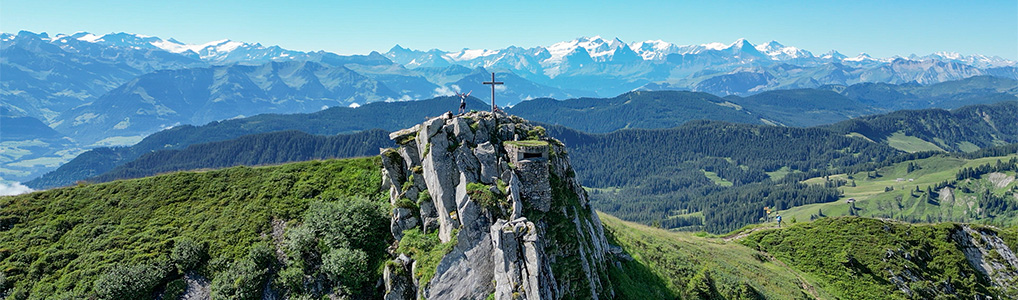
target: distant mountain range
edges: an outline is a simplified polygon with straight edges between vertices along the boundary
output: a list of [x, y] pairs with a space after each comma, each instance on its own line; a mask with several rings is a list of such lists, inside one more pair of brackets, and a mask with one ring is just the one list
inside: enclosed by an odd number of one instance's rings
[[[894, 147], [910, 143], [930, 146], [921, 150], [969, 151], [1001, 144], [1018, 142], [1013, 114], [1018, 106], [1018, 97], [1003, 93], [996, 98], [977, 93], [986, 88], [957, 89], [956, 103], [968, 103], [967, 97], [1001, 100], [997, 104], [970, 106], [950, 112], [940, 109], [902, 111], [865, 117], [860, 116], [889, 111], [885, 106], [892, 105], [895, 99], [865, 104], [858, 100], [829, 90], [809, 89], [771, 91], [747, 97], [730, 96], [723, 98], [704, 93], [677, 91], [637, 91], [610, 98], [584, 98], [564, 100], [535, 99], [507, 109], [508, 113], [545, 125], [558, 125], [588, 133], [608, 133], [626, 129], [662, 129], [678, 127], [696, 120], [710, 120], [759, 125], [785, 125], [803, 127], [838, 123], [827, 128], [840, 136], [854, 135]], [[99, 148], [88, 151], [57, 169], [27, 183], [32, 188], [45, 188], [67, 185], [76, 181], [102, 174], [151, 152], [184, 149], [191, 145], [236, 139], [242, 136], [280, 131], [295, 130], [316, 135], [329, 135], [351, 133], [377, 128], [390, 131], [406, 127], [428, 117], [442, 114], [457, 106], [459, 101], [457, 97], [441, 97], [422, 101], [372, 103], [357, 108], [337, 107], [309, 114], [266, 114], [211, 123], [201, 126], [184, 125], [158, 132], [129, 147]], [[466, 105], [469, 109], [487, 107], [483, 102], [471, 97]], [[891, 85], [896, 90], [908, 90], [913, 93], [930, 94], [929, 89], [916, 89]], [[964, 80], [977, 87], [989, 77], [977, 77]], [[941, 94], [941, 98], [950, 99], [952, 94]], [[887, 86], [881, 86], [877, 91], [885, 91]], [[567, 142], [574, 139], [559, 136]], [[904, 151], [916, 150], [911, 148], [900, 148]]]
[[158, 49], [145, 49], [129, 47], [115, 47], [81, 40], [65, 36], [51, 38], [44, 33], [38, 34], [22, 31], [18, 35], [0, 34], [0, 70], [4, 74], [0, 79], [0, 95], [3, 99], [2, 105], [14, 113], [39, 119], [48, 123], [62, 113], [72, 108], [91, 102], [105, 93], [138, 76], [157, 70], [201, 67], [209, 65], [196, 58], [178, 55]]
[[485, 73], [492, 71], [519, 78], [516, 85], [507, 85], [499, 93], [500, 105], [512, 105], [524, 100], [543, 97], [560, 98], [591, 96], [607, 97], [638, 89], [647, 90], [675, 89], [706, 92], [717, 95], [746, 95], [774, 89], [811, 88], [827, 85], [850, 85], [863, 82], [900, 84], [913, 82], [924, 85], [982, 75], [1018, 79], [1018, 64], [999, 57], [938, 53], [922, 56], [875, 58], [865, 54], [849, 57], [834, 51], [819, 55], [774, 41], [755, 45], [744, 39], [728, 44], [679, 45], [659, 40], [627, 43], [617, 38], [586, 37], [542, 47], [511, 47], [491, 50], [471, 49], [451, 52], [434, 49], [429, 51], [412, 50], [397, 45], [384, 54], [344, 56], [324, 51], [305, 52], [258, 44], [224, 40], [200, 44], [187, 44], [171, 39], [126, 33], [99, 35], [84, 32], [51, 36], [23, 31], [16, 34], [0, 33], [0, 45], [5, 76], [2, 80], [7, 104], [28, 115], [49, 122], [66, 109], [88, 102], [139, 75], [157, 70], [201, 67], [232, 64], [261, 65], [269, 62], [310, 61], [333, 66], [346, 66], [363, 75], [382, 82], [399, 95], [396, 99], [421, 99], [484, 87], [479, 85], [467, 88], [461, 80], [483, 68]]
[[443, 67], [451, 65], [505, 69], [534, 82], [566, 89], [593, 91], [602, 96], [611, 96], [635, 89], [655, 90], [670, 89], [701, 91], [719, 95], [746, 95], [774, 89], [811, 88], [829, 84], [846, 85], [864, 82], [929, 84], [981, 75], [1016, 78], [1016, 62], [1001, 58], [978, 55], [967, 56], [954, 53], [936, 53], [924, 56], [874, 58], [864, 53], [852, 58], [834, 51], [819, 56], [805, 50], [780, 44], [776, 41], [755, 45], [744, 39], [728, 44], [678, 45], [658, 40], [627, 44], [619, 39], [605, 39], [595, 36], [557, 43], [547, 47], [522, 48], [518, 47], [490, 50], [471, 49], [453, 52], [412, 50], [397, 45], [384, 54], [392, 60], [411, 69], [423, 67]]
[[[581, 38], [545, 47], [450, 51], [418, 51], [397, 46], [384, 53], [345, 56], [322, 51], [305, 52], [258, 44], [224, 40], [201, 44], [187, 44], [174, 40], [128, 33], [52, 35], [22, 31], [16, 34], [0, 33], [0, 104], [9, 123], [32, 126], [43, 124], [57, 131], [31, 130], [42, 135], [8, 134], [1, 142], [5, 150], [0, 181], [29, 179], [88, 149], [103, 146], [130, 145], [163, 128], [269, 113], [308, 113], [336, 106], [358, 106], [373, 102], [419, 100], [471, 91], [485, 101], [489, 87], [479, 84], [493, 73], [506, 84], [498, 87], [495, 98], [499, 106], [536, 107], [523, 101], [534, 99], [586, 99], [612, 97], [632, 91], [687, 90], [737, 98], [712, 98], [707, 110], [670, 117], [669, 124], [720, 109], [726, 113], [745, 109], [737, 114], [711, 117], [730, 121], [800, 126], [811, 126], [889, 110], [940, 107], [947, 108], [1006, 100], [1017, 93], [1012, 79], [1018, 78], [1015, 62], [995, 57], [938, 53], [925, 56], [874, 58], [864, 55], [849, 57], [833, 52], [822, 55], [772, 42], [756, 45], [742, 39], [731, 44], [678, 45], [661, 41], [626, 43], [619, 39]], [[770, 99], [769, 90], [803, 89], [826, 90], [833, 93], [801, 92], [798, 98], [781, 97]], [[844, 96], [816, 111], [805, 111], [801, 105], [788, 106], [784, 101], [815, 104], [833, 99], [834, 94]], [[937, 92], [936, 84], [968, 78], [984, 78]], [[952, 88], [971, 90], [971, 96], [960, 97]], [[608, 116], [615, 113], [611, 108], [603, 108]], [[747, 117], [746, 110], [760, 115]], [[844, 105], [839, 112], [832, 105]], [[951, 94], [939, 99], [937, 93]]]
[[313, 62], [291, 61], [287, 62], [272, 62], [259, 66], [233, 65], [177, 70], [163, 70], [140, 76], [98, 98], [91, 103], [74, 108], [60, 115], [54, 123], [57, 130], [66, 133], [82, 143], [89, 144], [111, 137], [144, 136], [160, 129], [186, 124], [203, 124], [214, 121], [266, 113], [294, 113], [315, 111], [334, 106], [346, 106], [359, 102], [363, 103], [395, 98], [400, 96], [379, 82], [341, 66], [330, 66]]

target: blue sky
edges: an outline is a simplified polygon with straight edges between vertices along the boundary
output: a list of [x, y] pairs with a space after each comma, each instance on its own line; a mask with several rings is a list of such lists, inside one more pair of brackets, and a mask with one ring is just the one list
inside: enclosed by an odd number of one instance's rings
[[1018, 1], [681, 1], [614, 1], [596, 0], [574, 1], [389, 1], [385, 0], [365, 1], [140, 1], [136, 0], [92, 1], [3, 0], [0, 4], [0, 29], [4, 32], [28, 31], [54, 33], [85, 31], [95, 33], [128, 32], [176, 39], [186, 43], [200, 43], [223, 39], [274, 45], [297, 50], [323, 50], [344, 54], [365, 54], [373, 50], [384, 52], [397, 43], [405, 47], [424, 50], [435, 48], [445, 50], [544, 46], [582, 36], [617, 37], [627, 42], [657, 39], [678, 44], [730, 43], [741, 37], [758, 44], [773, 40], [820, 54], [835, 49], [851, 57], [863, 51], [878, 57], [950, 51], [965, 54], [995, 55], [1014, 60], [1018, 59]]

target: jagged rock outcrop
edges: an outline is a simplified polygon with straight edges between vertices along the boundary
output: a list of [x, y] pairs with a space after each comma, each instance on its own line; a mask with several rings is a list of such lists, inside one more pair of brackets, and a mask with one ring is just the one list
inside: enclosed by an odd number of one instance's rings
[[[601, 222], [587, 200], [587, 195], [576, 180], [563, 144], [545, 135], [544, 129], [533, 125], [518, 117], [486, 112], [475, 112], [456, 116], [449, 114], [430, 119], [414, 127], [391, 133], [389, 137], [398, 143], [398, 149], [383, 149], [383, 186], [390, 191], [390, 201], [393, 206], [391, 229], [398, 242], [392, 248], [397, 259], [387, 265], [385, 273], [386, 299], [483, 299], [493, 295], [495, 299], [594, 299], [611, 298], [615, 295], [607, 275], [607, 268], [613, 265]], [[444, 251], [436, 264], [424, 251]], [[430, 245], [425, 238], [439, 245], [425, 250], [407, 248], [416, 245]], [[403, 237], [408, 230], [418, 230], [414, 235]], [[399, 276], [410, 273], [412, 281]]]
[[406, 299], [413, 299], [416, 295], [416, 289], [410, 274], [412, 267], [412, 261], [408, 256], [401, 254], [390, 264], [383, 270], [383, 279], [387, 293], [385, 295], [385, 300]]
[[992, 286], [1003, 288], [1013, 288], [1014, 279], [1018, 277], [1018, 257], [994, 231], [972, 227], [967, 225], [962, 225], [961, 230], [957, 230], [952, 233], [951, 237], [959, 246], [971, 266], [985, 276], [990, 279]]

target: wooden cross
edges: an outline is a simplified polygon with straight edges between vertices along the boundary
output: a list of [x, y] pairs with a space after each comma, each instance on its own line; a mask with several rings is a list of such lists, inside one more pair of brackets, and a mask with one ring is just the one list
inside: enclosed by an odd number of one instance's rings
[[494, 114], [496, 109], [495, 100], [495, 86], [504, 84], [504, 82], [501, 82], [495, 81], [495, 74], [493, 71], [491, 81], [486, 81], [482, 83], [486, 85], [491, 85], [492, 89], [492, 113]]

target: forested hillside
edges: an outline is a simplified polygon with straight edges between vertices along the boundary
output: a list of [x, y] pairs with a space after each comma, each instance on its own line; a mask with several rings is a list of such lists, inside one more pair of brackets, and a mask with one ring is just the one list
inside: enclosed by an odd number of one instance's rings
[[874, 114], [887, 111], [860, 102], [831, 91], [815, 89], [794, 89], [769, 91], [746, 97], [730, 96], [724, 98], [751, 112], [785, 126], [806, 127], [829, 124], [857, 117]]
[[678, 126], [692, 120], [708, 119], [751, 124], [763, 124], [759, 116], [748, 112], [722, 98], [707, 93], [668, 91], [634, 91], [611, 98], [583, 98], [564, 100], [558, 100], [543, 98], [522, 102], [506, 111], [510, 113], [534, 121], [563, 126], [586, 132], [601, 133], [628, 128], [668, 128]]
[[644, 130], [624, 130], [606, 134], [587, 134], [557, 126], [548, 128], [549, 134], [560, 139], [568, 146], [580, 182], [589, 189], [595, 204], [599, 209], [624, 219], [647, 223], [655, 222], [666, 228], [687, 227], [715, 232], [726, 232], [757, 221], [764, 217], [764, 207], [788, 207], [836, 200], [839, 194], [835, 186], [813, 186], [797, 183], [797, 179], [806, 178], [808, 174], [823, 174], [832, 170], [883, 161], [901, 153], [889, 147], [817, 128], [797, 128], [736, 124], [721, 122], [697, 121], [672, 129]]
[[889, 110], [933, 108], [940, 108], [951, 109], [969, 105], [984, 104], [1018, 100], [1018, 81], [1011, 79], [992, 76], [975, 76], [959, 80], [936, 83], [928, 85], [913, 84], [861, 83], [848, 86], [835, 85], [825, 86], [818, 88], [835, 91], [849, 98], [874, 107]]
[[387, 242], [392, 238], [388, 233], [387, 203], [380, 190], [380, 159], [373, 157], [360, 159], [316, 161], [261, 168], [239, 167], [207, 172], [183, 172], [141, 179], [92, 184], [9, 197], [0, 197], [0, 295], [14, 299], [175, 299], [186, 289], [203, 285], [213, 299], [258, 299], [267, 283], [279, 295], [320, 297], [325, 293], [353, 294], [357, 298], [379, 298], [375, 287]]
[[378, 154], [380, 148], [387, 148], [395, 145], [388, 137], [388, 131], [376, 129], [348, 135], [322, 136], [312, 135], [297, 131], [287, 131], [250, 135], [231, 140], [192, 145], [180, 150], [162, 150], [146, 154], [135, 160], [117, 167], [110, 171], [88, 179], [89, 182], [104, 182], [118, 179], [143, 177], [173, 171], [228, 167], [240, 165], [251, 166], [322, 159], [373, 156]]
[[630, 92], [611, 98], [583, 98], [562, 100], [538, 99], [522, 102], [506, 111], [528, 119], [594, 133], [602, 133], [628, 128], [667, 128], [679, 126], [688, 121], [705, 119], [752, 124], [768, 124], [801, 127], [824, 125], [859, 117], [905, 109], [914, 110], [932, 108], [952, 109], [968, 105], [991, 104], [1018, 100], [1018, 81], [990, 76], [979, 76], [926, 86], [911, 84], [862, 83], [849, 86], [834, 85], [811, 89], [793, 89], [768, 91], [749, 96], [727, 96], [723, 98], [701, 92], [671, 91], [642, 91]]
[[886, 114], [863, 117], [838, 123], [824, 127], [845, 134], [859, 134], [873, 141], [884, 143], [901, 150], [911, 152], [926, 150], [937, 150], [955, 152], [969, 152], [988, 147], [1018, 142], [1018, 101], [1006, 101], [993, 104], [966, 106], [949, 111], [941, 109], [905, 110]]

